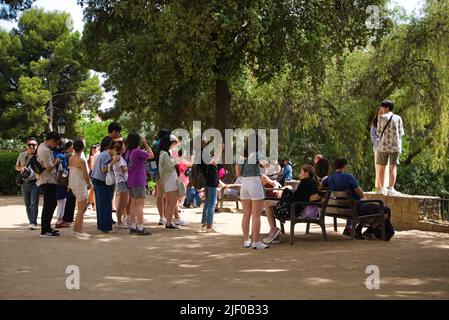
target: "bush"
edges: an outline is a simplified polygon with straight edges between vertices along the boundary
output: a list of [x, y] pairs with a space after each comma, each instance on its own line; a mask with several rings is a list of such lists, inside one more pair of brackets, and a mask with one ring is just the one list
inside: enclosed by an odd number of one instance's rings
[[20, 191], [20, 187], [16, 185], [15, 181], [18, 172], [15, 170], [15, 166], [18, 156], [18, 152], [0, 152], [0, 195], [17, 195]]

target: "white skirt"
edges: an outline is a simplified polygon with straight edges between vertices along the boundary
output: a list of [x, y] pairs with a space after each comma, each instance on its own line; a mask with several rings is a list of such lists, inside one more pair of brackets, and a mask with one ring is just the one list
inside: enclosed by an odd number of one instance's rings
[[177, 179], [178, 178], [176, 172], [177, 171], [173, 171], [165, 181], [163, 185], [164, 191], [165, 192], [169, 192], [176, 191], [178, 190]]

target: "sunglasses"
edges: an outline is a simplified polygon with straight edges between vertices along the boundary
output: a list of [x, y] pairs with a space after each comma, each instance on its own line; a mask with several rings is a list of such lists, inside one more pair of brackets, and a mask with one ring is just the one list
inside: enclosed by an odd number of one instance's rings
[[35, 147], [38, 145], [36, 144], [27, 144], [29, 148], [30, 147]]

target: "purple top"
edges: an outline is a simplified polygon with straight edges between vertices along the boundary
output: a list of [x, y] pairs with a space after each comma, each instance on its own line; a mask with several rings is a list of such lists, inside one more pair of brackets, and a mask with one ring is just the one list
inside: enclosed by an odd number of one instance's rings
[[373, 126], [371, 126], [370, 134], [372, 142], [374, 143], [374, 147], [377, 148], [377, 147], [380, 143], [380, 138], [377, 134], [377, 128]]
[[148, 153], [138, 148], [131, 150], [131, 151], [127, 150], [124, 157], [128, 164], [128, 178], [127, 185], [129, 188], [136, 187], [146, 187], [147, 183], [145, 165], [148, 158]]

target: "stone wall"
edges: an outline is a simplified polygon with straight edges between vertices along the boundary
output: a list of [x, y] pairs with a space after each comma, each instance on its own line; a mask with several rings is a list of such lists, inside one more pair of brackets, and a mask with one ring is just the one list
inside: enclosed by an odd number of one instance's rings
[[364, 197], [368, 200], [382, 200], [386, 206], [390, 207], [392, 214], [391, 221], [396, 230], [419, 230], [426, 231], [445, 232], [449, 233], [449, 223], [447, 222], [441, 221], [441, 199], [437, 197], [403, 195], [397, 196], [387, 196], [375, 194], [376, 193], [367, 192]]

